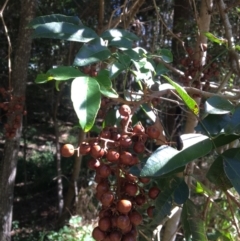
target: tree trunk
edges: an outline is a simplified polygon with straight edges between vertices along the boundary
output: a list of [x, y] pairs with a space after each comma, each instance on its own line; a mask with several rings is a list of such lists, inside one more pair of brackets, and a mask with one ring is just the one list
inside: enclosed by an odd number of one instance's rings
[[[17, 131], [15, 137], [11, 139], [7, 139], [5, 142], [3, 159], [1, 163], [0, 170], [0, 241], [10, 241], [11, 239], [12, 212], [13, 208], [14, 188], [16, 173], [18, 156], [19, 145], [21, 134], [22, 128], [20, 127]], [[25, 95], [27, 77], [28, 69], [28, 64], [30, 56], [31, 48], [31, 33], [30, 29], [26, 29], [28, 24], [34, 16], [37, 2], [33, 0], [21, 0], [21, 6], [20, 21], [18, 37], [17, 44], [16, 43], [17, 48], [15, 54], [12, 73], [12, 96], [17, 97], [24, 97]], [[10, 117], [7, 124], [10, 124]]]

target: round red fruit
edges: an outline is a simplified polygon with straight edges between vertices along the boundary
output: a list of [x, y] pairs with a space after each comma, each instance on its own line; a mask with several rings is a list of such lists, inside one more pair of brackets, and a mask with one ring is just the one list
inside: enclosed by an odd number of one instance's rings
[[142, 206], [146, 201], [146, 197], [142, 194], [140, 194], [135, 197], [135, 201], [137, 205]]
[[138, 211], [134, 210], [129, 214], [129, 217], [132, 224], [137, 226], [138, 225], [142, 223], [143, 218], [142, 216]]
[[107, 129], [103, 129], [100, 134], [101, 137], [103, 138], [110, 139], [111, 137], [111, 132]]
[[87, 164], [89, 169], [94, 170], [95, 170], [100, 166], [100, 162], [96, 159], [93, 159], [93, 158], [89, 160]]
[[98, 227], [95, 227], [92, 232], [92, 237], [97, 241], [103, 241], [101, 240], [105, 239], [106, 235], [107, 234]]
[[157, 187], [152, 187], [149, 189], [148, 196], [152, 199], [156, 199], [160, 192], [160, 189]]
[[125, 104], [123, 105], [119, 108], [119, 112], [121, 116], [123, 116], [127, 117], [131, 114], [131, 110], [130, 106], [129, 106]]
[[117, 227], [123, 230], [124, 229], [126, 229], [130, 224], [130, 220], [128, 216], [126, 215], [120, 215], [119, 217], [118, 215], [117, 222]]
[[149, 126], [146, 131], [146, 132], [149, 137], [149, 138], [156, 139], [158, 138], [160, 134], [161, 134], [159, 129], [155, 126], [153, 125], [154, 126]]
[[104, 164], [101, 165], [96, 169], [97, 173], [100, 177], [105, 178], [109, 177], [111, 174], [111, 169], [108, 165]]
[[74, 146], [70, 144], [66, 144], [62, 146], [61, 151], [61, 155], [64, 157], [70, 157], [74, 155], [74, 150], [75, 152], [74, 147]]
[[139, 181], [144, 184], [146, 184], [150, 182], [150, 179], [145, 177], [139, 177]]
[[124, 199], [122, 199], [118, 201], [117, 204], [117, 210], [121, 213], [126, 214], [132, 209], [132, 205], [131, 201]]
[[122, 235], [122, 233], [120, 231], [116, 230], [115, 230], [111, 232], [109, 236], [111, 241], [121, 241]]
[[129, 136], [125, 135], [122, 135], [119, 140], [120, 145], [123, 147], [127, 148], [131, 146], [132, 144], [132, 140]]
[[81, 155], [85, 155], [89, 153], [91, 149], [91, 148], [90, 144], [86, 142], [82, 142], [80, 145], [80, 153]]
[[98, 222], [98, 226], [100, 230], [105, 231], [109, 230], [111, 227], [111, 221], [110, 217], [102, 217], [104, 218], [100, 218]]
[[128, 233], [127, 234], [123, 236], [122, 241], [136, 241], [136, 239], [137, 241], [136, 236], [132, 235], [134, 234]]
[[122, 153], [121, 151], [120, 158], [120, 163], [124, 165], [131, 165], [133, 156], [132, 155], [130, 152], [123, 151]]
[[127, 183], [125, 186], [125, 190], [126, 194], [128, 194], [130, 196], [135, 196], [138, 190], [138, 186], [134, 183]]
[[100, 199], [101, 202], [103, 206], [107, 207], [111, 205], [113, 203], [114, 197], [113, 193], [111, 192], [105, 192], [107, 193], [103, 193]]
[[96, 188], [97, 192], [102, 194], [108, 192], [110, 188], [109, 183], [107, 181], [103, 181], [99, 183]]
[[93, 145], [91, 148], [91, 152], [90, 152], [92, 157], [97, 158], [95, 159], [99, 158], [103, 157], [103, 156], [105, 153], [104, 149], [100, 146], [98, 145]]
[[145, 130], [145, 128], [141, 125], [143, 124], [136, 124], [133, 128], [133, 132], [137, 134], [144, 134]]
[[147, 213], [150, 218], [154, 217], [153, 216], [153, 212], [155, 208], [155, 206], [150, 206], [149, 208], [148, 206]]
[[140, 141], [136, 142], [133, 146], [133, 150], [137, 153], [140, 154], [138, 153], [143, 153], [145, 150], [145, 145]]
[[106, 159], [110, 162], [114, 162], [118, 161], [118, 160], [120, 156], [119, 152], [118, 152], [114, 150], [108, 150], [107, 154], [106, 155]]

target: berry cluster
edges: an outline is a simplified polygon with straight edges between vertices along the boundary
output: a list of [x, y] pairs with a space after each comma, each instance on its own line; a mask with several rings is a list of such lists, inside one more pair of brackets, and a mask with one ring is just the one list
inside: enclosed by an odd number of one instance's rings
[[181, 80], [185, 86], [189, 86], [192, 79], [200, 79], [199, 83], [192, 83], [192, 87], [199, 88], [201, 88], [201, 82], [205, 82], [205, 85], [203, 86], [203, 90], [207, 90], [209, 87], [209, 79], [220, 76], [219, 75], [219, 71], [218, 64], [212, 61], [211, 57], [212, 56], [208, 55], [206, 65], [202, 66], [199, 60], [194, 59], [194, 52], [192, 48], [189, 47], [185, 50], [187, 50], [188, 56], [180, 60], [181, 65], [185, 68], [185, 72], [184, 70], [185, 76], [180, 78], [182, 79]]
[[[91, 138], [81, 143], [78, 149], [81, 155], [89, 155], [91, 156], [88, 162], [88, 168], [96, 172], [95, 179], [97, 184], [96, 189], [96, 197], [102, 205], [99, 216], [98, 226], [93, 229], [92, 236], [97, 241], [125, 241], [136, 240], [138, 233], [137, 228], [143, 221], [143, 213], [146, 212], [146, 216], [152, 218], [154, 209], [153, 200], [156, 199], [161, 190], [156, 186], [146, 185], [150, 182], [149, 178], [138, 177], [130, 173], [130, 168], [135, 165], [139, 165], [139, 157], [143, 155], [149, 155], [145, 148], [145, 144], [148, 139], [158, 139], [161, 134], [159, 129], [154, 125], [150, 126], [146, 129], [139, 123], [132, 127], [131, 124], [132, 113], [131, 108], [127, 105], [123, 105], [118, 109], [121, 116], [120, 127], [108, 127], [103, 129], [97, 138]], [[72, 145], [67, 144], [62, 147], [62, 155], [66, 157], [73, 155], [74, 149]]]
[[24, 110], [24, 104], [25, 98], [22, 96], [12, 96], [8, 91], [3, 88], [0, 88], [0, 93], [2, 101], [3, 100], [0, 104], [1, 114], [1, 119], [3, 119], [3, 117], [7, 117], [8, 121], [4, 126], [5, 130], [5, 135], [7, 139], [11, 139], [15, 137], [17, 129], [21, 126], [21, 121], [22, 115], [27, 113]]

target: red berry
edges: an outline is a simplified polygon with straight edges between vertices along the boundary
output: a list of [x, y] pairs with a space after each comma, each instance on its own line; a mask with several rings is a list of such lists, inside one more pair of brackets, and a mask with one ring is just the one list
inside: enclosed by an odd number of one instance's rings
[[117, 222], [117, 227], [123, 230], [124, 229], [126, 229], [130, 224], [130, 220], [128, 216], [126, 215], [120, 215], [119, 217], [118, 215]]
[[100, 227], [95, 227], [92, 232], [92, 237], [97, 241], [101, 241], [106, 237], [106, 233], [99, 228]]
[[111, 132], [107, 129], [103, 129], [100, 134], [101, 137], [103, 138], [110, 139], [111, 137]]
[[111, 174], [111, 169], [108, 165], [104, 164], [101, 165], [96, 169], [97, 173], [100, 177], [105, 178], [109, 177]]
[[136, 124], [133, 128], [133, 132], [137, 134], [144, 134], [145, 130], [145, 128], [141, 125], [143, 124]]
[[93, 159], [93, 158], [87, 161], [89, 162], [87, 164], [89, 169], [94, 170], [95, 170], [100, 166], [100, 162], [96, 159]]
[[110, 188], [109, 183], [107, 181], [103, 181], [99, 183], [98, 184], [96, 188], [97, 192], [102, 194], [108, 192]]
[[137, 205], [142, 206], [146, 201], [146, 197], [142, 194], [140, 194], [135, 197], [135, 201]]
[[139, 181], [144, 184], [146, 184], [150, 182], [150, 179], [145, 177], [139, 177]]
[[126, 194], [128, 194], [130, 196], [135, 196], [138, 190], [138, 186], [134, 183], [127, 183], [125, 186], [125, 190]]
[[132, 144], [132, 139], [127, 135], [122, 135], [119, 140], [120, 145], [123, 147], [127, 148], [131, 146]]
[[100, 199], [100, 200], [102, 204], [102, 205], [107, 207], [111, 205], [113, 203], [114, 197], [113, 193], [111, 192], [105, 192], [107, 193], [103, 193]]
[[107, 154], [106, 155], [106, 159], [110, 162], [114, 162], [118, 161], [118, 160], [120, 156], [120, 155], [117, 151], [113, 150], [108, 150]]
[[99, 158], [103, 157], [103, 156], [105, 153], [104, 149], [100, 146], [98, 145], [93, 145], [91, 148], [91, 152], [90, 152], [92, 157], [97, 158], [95, 159]]
[[140, 154], [138, 153], [143, 153], [145, 150], [145, 145], [140, 141], [136, 142], [133, 146], [133, 150], [137, 153]]
[[126, 104], [122, 105], [119, 109], [119, 112], [121, 116], [123, 116], [128, 117], [131, 113], [131, 108], [127, 105]]
[[104, 218], [100, 218], [98, 222], [98, 225], [99, 229], [103, 230], [101, 231], [106, 231], [110, 229], [111, 227], [111, 221], [110, 217], [102, 217]]
[[60, 151], [62, 156], [65, 157], [70, 157], [74, 155], [74, 146], [70, 144], [66, 144], [62, 146], [61, 151]]
[[80, 145], [80, 153], [81, 155], [85, 155], [89, 153], [91, 149], [91, 148], [90, 144], [86, 142], [82, 142]]
[[157, 187], [152, 187], [149, 189], [148, 196], [152, 199], [156, 199], [160, 192], [160, 189]]
[[127, 234], [123, 236], [122, 241], [136, 241], [137, 239], [135, 238], [137, 237], [133, 235], [135, 234], [128, 233]]
[[142, 216], [138, 211], [134, 210], [129, 214], [129, 217], [132, 224], [137, 226], [138, 225], [142, 223], [143, 218]]
[[150, 206], [149, 208], [148, 206], [147, 213], [150, 218], [154, 217], [153, 216], [153, 211], [155, 208], [155, 206]]
[[153, 125], [154, 126], [149, 126], [146, 131], [146, 132], [149, 137], [149, 138], [156, 139], [158, 138], [160, 134], [161, 134], [159, 129], [155, 126]]
[[116, 230], [115, 230], [111, 232], [109, 236], [111, 241], [121, 241], [122, 235], [122, 233], [120, 231]]
[[133, 157], [131, 153], [129, 152], [123, 151], [122, 153], [121, 151], [120, 158], [120, 163], [124, 165], [131, 165], [132, 161], [132, 157]]
[[118, 201], [117, 204], [117, 210], [121, 213], [126, 214], [132, 209], [132, 205], [131, 201], [124, 199], [122, 199]]

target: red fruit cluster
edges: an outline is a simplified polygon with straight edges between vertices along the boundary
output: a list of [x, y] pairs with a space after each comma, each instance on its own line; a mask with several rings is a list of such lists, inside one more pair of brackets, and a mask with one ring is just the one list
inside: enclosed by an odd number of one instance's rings
[[24, 104], [25, 98], [22, 96], [12, 96], [12, 94], [4, 88], [0, 88], [0, 98], [4, 101], [0, 102], [0, 109], [3, 109], [2, 113], [4, 113], [0, 117], [2, 119], [7, 116], [6, 120], [7, 119], [5, 126], [4, 124], [5, 131], [5, 135], [7, 139], [13, 139], [15, 136], [18, 128], [20, 128], [21, 124], [22, 115], [26, 114], [26, 111], [24, 111]]
[[88, 168], [96, 172], [95, 179], [97, 184], [96, 189], [96, 197], [102, 205], [99, 216], [98, 226], [93, 229], [92, 236], [97, 241], [107, 240], [114, 241], [121, 241], [136, 240], [137, 236], [137, 226], [143, 222], [142, 212], [146, 212], [151, 218], [153, 213], [152, 209], [148, 210], [152, 205], [153, 200], [159, 195], [160, 191], [157, 187], [151, 187], [148, 191], [145, 185], [150, 182], [150, 178], [142, 178], [131, 174], [129, 170], [132, 166], [139, 164], [139, 156], [143, 154], [149, 155], [145, 149], [145, 142], [149, 139], [157, 139], [161, 133], [154, 125], [150, 126], [145, 129], [140, 122], [133, 127], [130, 120], [132, 113], [131, 108], [127, 105], [123, 105], [118, 109], [122, 119], [120, 127], [107, 127], [102, 130], [97, 138], [90, 138], [81, 143], [79, 147], [79, 153], [82, 155], [87, 155], [91, 156], [88, 161]]
[[[209, 87], [209, 80], [212, 78], [217, 78], [219, 75], [219, 68], [217, 63], [212, 61], [211, 57], [209, 54], [205, 65], [203, 67], [199, 60], [194, 59], [194, 51], [192, 48], [188, 47], [189, 48], [186, 48], [188, 55], [188, 56], [180, 60], [180, 64], [185, 68], [184, 72], [185, 76], [181, 77], [180, 81], [181, 80], [185, 86], [189, 86], [191, 82], [191, 85], [192, 87], [200, 89], [207, 91]], [[193, 79], [199, 79], [202, 81], [193, 81], [193, 83], [192, 84], [191, 81]], [[200, 51], [206, 51], [205, 47]], [[205, 82], [204, 86], [202, 86], [202, 82]]]

